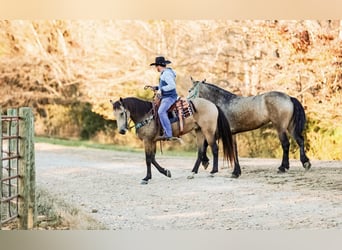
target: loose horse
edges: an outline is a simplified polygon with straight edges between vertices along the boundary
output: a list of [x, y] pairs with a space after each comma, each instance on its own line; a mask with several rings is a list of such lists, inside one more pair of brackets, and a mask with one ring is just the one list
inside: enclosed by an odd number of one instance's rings
[[[183, 119], [184, 123], [182, 128], [183, 135], [195, 129], [197, 140], [198, 150], [197, 159], [192, 170], [193, 175], [197, 173], [203, 156], [203, 145], [205, 140], [210, 145], [214, 158], [213, 167], [210, 173], [213, 174], [218, 172], [218, 152], [217, 139], [221, 138], [223, 146], [223, 152], [224, 156], [231, 164], [235, 159], [231, 130], [226, 117], [220, 109], [211, 102], [202, 98], [196, 98], [189, 102], [193, 110], [193, 114]], [[137, 135], [144, 143], [145, 155], [147, 170], [146, 177], [142, 179], [141, 184], [147, 184], [152, 177], [151, 168], [151, 163], [155, 166], [159, 172], [170, 178], [172, 173], [167, 169], [160, 166], [155, 159], [157, 138], [160, 134], [160, 125], [157, 121], [156, 112], [153, 107], [153, 102], [143, 100], [133, 97], [127, 98], [121, 98], [115, 102], [111, 101], [117, 122], [118, 130], [120, 134], [125, 134], [128, 129], [129, 118], [133, 121], [136, 129]], [[172, 123], [173, 136], [180, 136], [181, 132], [177, 123]]]
[[[229, 122], [232, 131], [234, 144], [235, 154], [234, 170], [231, 176], [237, 178], [241, 175], [241, 169], [239, 164], [235, 134], [256, 129], [271, 122], [277, 131], [283, 152], [282, 162], [278, 169], [278, 172], [286, 172], [289, 168], [289, 151], [290, 143], [287, 135], [287, 131], [291, 134], [296, 141], [300, 149], [300, 159], [304, 168], [308, 170], [311, 166], [309, 159], [306, 155], [304, 147], [304, 138], [302, 134], [305, 128], [306, 118], [304, 109], [300, 102], [295, 98], [291, 97], [284, 93], [276, 91], [267, 92], [259, 95], [246, 97], [236, 95], [217, 86], [203, 81], [195, 81], [191, 78], [193, 85], [189, 92], [188, 99], [199, 97], [204, 98], [211, 101], [223, 110]], [[210, 163], [204, 152], [202, 164], [206, 166]], [[204, 145], [205, 149], [208, 146]]]

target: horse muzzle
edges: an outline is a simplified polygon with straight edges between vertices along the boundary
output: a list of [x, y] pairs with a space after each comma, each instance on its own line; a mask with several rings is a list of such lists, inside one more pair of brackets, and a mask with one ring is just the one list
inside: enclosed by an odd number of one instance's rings
[[125, 135], [125, 134], [127, 130], [125, 129], [120, 129], [119, 132], [120, 134]]

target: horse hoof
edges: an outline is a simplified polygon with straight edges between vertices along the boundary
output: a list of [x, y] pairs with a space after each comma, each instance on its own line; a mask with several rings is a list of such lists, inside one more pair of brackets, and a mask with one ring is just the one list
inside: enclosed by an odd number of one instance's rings
[[215, 173], [211, 173], [210, 172], [209, 177], [213, 177], [211, 178], [215, 177]]
[[278, 169], [277, 173], [279, 174], [283, 174], [286, 173], [285, 169]]
[[239, 175], [233, 173], [231, 176], [231, 178], [235, 178], [235, 179], [239, 178]]
[[187, 176], [187, 179], [194, 179], [195, 175], [195, 173], [190, 174], [192, 175]]
[[140, 184], [144, 185], [148, 184], [148, 181], [146, 180], [142, 180]]
[[207, 169], [209, 165], [209, 161], [205, 162], [202, 162], [202, 166], [203, 166], [205, 170]]
[[309, 170], [311, 168], [311, 164], [308, 160], [308, 162], [305, 162], [303, 165], [303, 167], [306, 169], [304, 170]]
[[166, 170], [166, 176], [170, 178], [171, 178], [171, 172], [168, 170]]

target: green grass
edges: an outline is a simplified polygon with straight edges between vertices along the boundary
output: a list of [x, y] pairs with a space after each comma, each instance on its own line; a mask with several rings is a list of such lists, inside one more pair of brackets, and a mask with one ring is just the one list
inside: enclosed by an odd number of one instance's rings
[[[46, 143], [50, 144], [66, 146], [75, 147], [82, 147], [100, 149], [118, 151], [135, 152], [144, 153], [144, 149], [142, 148], [137, 148], [126, 146], [111, 144], [102, 144], [94, 142], [89, 140], [69, 139], [59, 138], [46, 137], [42, 137], [38, 136], [40, 137], [35, 137], [35, 142], [38, 143]], [[182, 156], [196, 157], [196, 151], [173, 150], [169, 150], [163, 149], [163, 155], [172, 156]], [[158, 142], [157, 147], [157, 155], [161, 154], [159, 144]]]
[[46, 137], [35, 137], [35, 142], [38, 143], [46, 143], [50, 144], [66, 146], [75, 147], [83, 147], [101, 149], [109, 150], [122, 151], [137, 152], [141, 152], [144, 150], [131, 147], [118, 145], [110, 144], [102, 144], [87, 140], [71, 139], [58, 138]]

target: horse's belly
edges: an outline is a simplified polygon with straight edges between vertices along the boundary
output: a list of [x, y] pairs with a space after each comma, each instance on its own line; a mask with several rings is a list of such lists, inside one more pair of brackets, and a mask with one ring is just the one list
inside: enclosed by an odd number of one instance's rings
[[231, 127], [232, 132], [235, 133], [256, 129], [270, 122], [270, 120], [265, 108], [266, 107], [261, 107], [260, 104], [255, 104], [251, 105], [239, 106], [238, 108], [230, 110], [229, 114], [227, 114], [227, 117]]
[[197, 127], [194, 119], [191, 115], [190, 117], [184, 118], [183, 127], [183, 131], [180, 131], [180, 127], [179, 122], [175, 122], [171, 124], [172, 126], [173, 136], [180, 136], [180, 135], [188, 133]]

